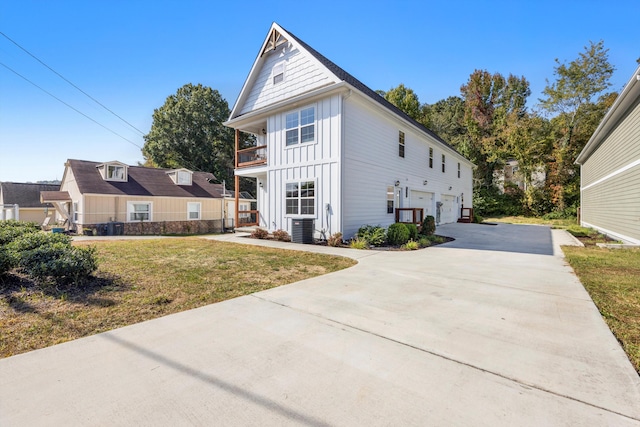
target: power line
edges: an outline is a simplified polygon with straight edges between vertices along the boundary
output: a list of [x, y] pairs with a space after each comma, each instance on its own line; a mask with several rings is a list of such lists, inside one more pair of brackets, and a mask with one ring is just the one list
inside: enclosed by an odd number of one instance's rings
[[104, 105], [63, 76], [23, 47], [9, 37], [7, 35], [0, 31], [0, 34], [15, 45], [37, 61], [52, 72], [93, 101], [129, 126], [136, 131], [140, 133], [140, 135], [144, 135], [144, 132], [140, 130], [126, 120]]
[[4, 63], [0, 62], [0, 66], [1, 65], [34, 86], [71, 109], [108, 131], [128, 142], [133, 145], [142, 150], [140, 146], [134, 142], [121, 135], [92, 118], [54, 95], [35, 83], [11, 68]]

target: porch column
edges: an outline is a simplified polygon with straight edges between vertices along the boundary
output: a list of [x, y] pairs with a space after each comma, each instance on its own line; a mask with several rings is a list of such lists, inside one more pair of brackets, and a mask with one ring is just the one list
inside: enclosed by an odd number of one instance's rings
[[[234, 173], [234, 181], [235, 186], [234, 190], [235, 200], [235, 209], [234, 228], [237, 228], [239, 225], [239, 197], [240, 189], [239, 180], [239, 176]], [[238, 166], [238, 155], [239, 147], [240, 133], [239, 129], [235, 129], [235, 170]]]

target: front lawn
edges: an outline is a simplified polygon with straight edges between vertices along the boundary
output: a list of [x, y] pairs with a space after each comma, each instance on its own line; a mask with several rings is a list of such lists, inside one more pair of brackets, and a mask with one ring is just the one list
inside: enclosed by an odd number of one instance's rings
[[93, 279], [79, 289], [40, 288], [26, 278], [13, 274], [0, 278], [0, 357], [6, 357], [139, 322], [221, 301], [343, 269], [356, 264], [353, 260], [341, 257], [237, 244], [194, 238], [170, 238], [166, 239], [91, 242], [97, 249], [99, 268]]
[[640, 249], [608, 249], [592, 246], [583, 248], [564, 246], [563, 250], [567, 260], [588, 292], [611, 330], [620, 342], [636, 370], [640, 373]]

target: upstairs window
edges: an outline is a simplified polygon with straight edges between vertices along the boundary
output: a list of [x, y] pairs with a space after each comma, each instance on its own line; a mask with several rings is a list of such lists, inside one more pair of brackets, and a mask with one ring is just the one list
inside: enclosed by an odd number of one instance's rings
[[108, 165], [107, 168], [107, 180], [125, 181], [125, 170], [124, 166], [116, 165]]
[[405, 157], [405, 136], [404, 132], [400, 131], [399, 132], [399, 140], [398, 138], [399, 146], [399, 156], [403, 158]]
[[191, 173], [186, 171], [178, 171], [177, 174], [177, 184], [180, 185], [191, 185]]
[[301, 143], [312, 142], [315, 140], [315, 107], [310, 107], [286, 115], [286, 146], [289, 146]]
[[433, 168], [433, 148], [430, 147], [429, 150], [429, 168]]
[[284, 81], [284, 63], [278, 63], [280, 64], [276, 64], [273, 68], [273, 83], [274, 85], [280, 83]]
[[461, 176], [461, 165], [459, 161], [457, 164], [457, 177], [460, 178]]
[[445, 173], [445, 169], [446, 159], [444, 154], [442, 154], [442, 172]]

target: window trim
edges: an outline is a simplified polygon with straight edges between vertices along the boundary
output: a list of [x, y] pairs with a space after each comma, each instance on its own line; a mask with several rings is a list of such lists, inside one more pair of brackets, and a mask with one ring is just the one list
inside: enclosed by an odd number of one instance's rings
[[[149, 201], [127, 201], [127, 211], [126, 222], [136, 223], [137, 222], [153, 222], [153, 202]], [[135, 212], [134, 205], [141, 205], [145, 204], [149, 206], [148, 213], [148, 220], [131, 219], [131, 214]]]
[[[317, 212], [318, 212], [317, 205], [318, 201], [317, 192], [317, 179], [313, 178], [307, 178], [309, 179], [291, 180], [285, 181], [284, 196], [284, 214], [285, 218], [295, 217], [310, 218], [316, 218]], [[302, 198], [302, 183], [313, 183], [313, 189], [314, 193], [313, 198], [313, 214], [301, 214], [301, 201], [311, 199], [308, 197]], [[287, 197], [287, 186], [290, 184], [298, 184], [298, 194], [297, 198], [298, 204], [297, 209], [297, 213], [287, 213], [287, 201], [294, 198]]]
[[[301, 146], [314, 144], [317, 142], [316, 135], [317, 124], [316, 105], [312, 104], [301, 108], [284, 113], [284, 148], [287, 149], [293, 148]], [[303, 111], [308, 110], [313, 108], [313, 122], [311, 123], [302, 125], [301, 115]], [[313, 127], [313, 140], [302, 142], [302, 128]], [[289, 144], [287, 142], [287, 131], [297, 129], [297, 142]], [[287, 128], [287, 117], [295, 113], [297, 114], [297, 123], [296, 127]]]
[[405, 158], [405, 146], [406, 148], [405, 141], [405, 134], [404, 132], [399, 130], [398, 139], [398, 153], [399, 157], [404, 158]]
[[[200, 202], [187, 202], [187, 220], [193, 221], [200, 220], [201, 220], [202, 214], [201, 216], [202, 208], [202, 203]], [[192, 218], [190, 213], [194, 212], [194, 211], [190, 209], [193, 205], [197, 206], [197, 210], [195, 212], [197, 213], [197, 218]]]

